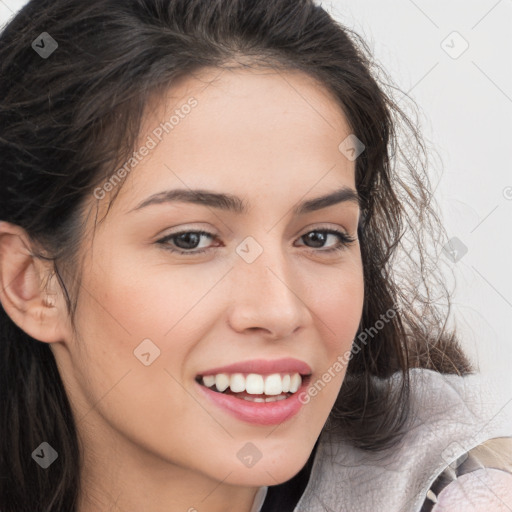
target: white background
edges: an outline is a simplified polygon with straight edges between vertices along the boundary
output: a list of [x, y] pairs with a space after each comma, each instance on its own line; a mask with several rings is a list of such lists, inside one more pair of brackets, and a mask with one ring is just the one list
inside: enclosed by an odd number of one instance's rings
[[[456, 284], [453, 313], [464, 345], [483, 373], [496, 375], [512, 394], [512, 340], [508, 330], [512, 316], [512, 244], [511, 240], [512, 198], [512, 171], [510, 151], [512, 146], [512, 0], [452, 0], [448, 1], [404, 0], [389, 1], [375, 0], [336, 0], [321, 2], [322, 6], [345, 25], [362, 35], [369, 45], [374, 55], [399, 87], [416, 101], [420, 109], [422, 130], [429, 144], [436, 149], [442, 160], [442, 173], [435, 194], [440, 204], [444, 223], [450, 237], [457, 236], [467, 247], [469, 252], [453, 266], [456, 273]], [[26, 1], [0, 0], [0, 24], [4, 24]], [[465, 44], [469, 45], [465, 52], [457, 56]]]

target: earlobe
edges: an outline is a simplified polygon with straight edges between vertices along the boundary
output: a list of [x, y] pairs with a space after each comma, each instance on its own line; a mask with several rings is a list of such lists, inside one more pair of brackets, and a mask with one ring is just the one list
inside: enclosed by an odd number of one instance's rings
[[59, 303], [58, 296], [58, 289], [55, 283], [47, 279], [51, 272], [49, 264], [32, 255], [30, 240], [26, 232], [18, 226], [5, 222], [0, 222], [0, 301], [4, 309], [14, 323], [33, 338], [41, 341], [50, 343], [62, 340], [62, 308]]

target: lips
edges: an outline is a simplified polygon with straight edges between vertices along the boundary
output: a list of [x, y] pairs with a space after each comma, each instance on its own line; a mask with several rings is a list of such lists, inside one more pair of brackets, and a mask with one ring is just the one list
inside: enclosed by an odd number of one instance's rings
[[275, 373], [298, 373], [302, 375], [310, 375], [312, 372], [311, 367], [303, 361], [292, 358], [285, 358], [276, 360], [268, 360], [258, 359], [235, 363], [225, 366], [212, 368], [204, 371], [199, 374], [200, 376], [224, 373], [230, 374], [235, 373], [240, 373], [245, 374], [252, 373], [265, 375]]
[[246, 395], [260, 395], [275, 396], [290, 393], [295, 393], [302, 384], [304, 377], [311, 375], [311, 368], [307, 363], [293, 358], [274, 360], [252, 360], [206, 370], [196, 377], [197, 382], [218, 392], [246, 393]]
[[237, 363], [226, 366], [209, 369], [196, 376], [196, 381], [202, 393], [218, 406], [243, 421], [264, 425], [280, 423], [295, 415], [303, 405], [298, 399], [299, 393], [305, 389], [310, 379], [312, 371], [310, 366], [306, 363], [296, 359], [289, 358], [277, 360], [254, 360]]

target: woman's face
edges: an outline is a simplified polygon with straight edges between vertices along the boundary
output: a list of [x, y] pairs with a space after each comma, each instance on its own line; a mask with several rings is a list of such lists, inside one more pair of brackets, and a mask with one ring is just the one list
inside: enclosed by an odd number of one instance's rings
[[[77, 335], [52, 345], [88, 451], [107, 465], [115, 457], [118, 463], [177, 468], [236, 485], [273, 485], [291, 478], [305, 463], [328, 416], [344, 379], [347, 357], [359, 325], [363, 304], [363, 276], [359, 241], [344, 245], [344, 235], [356, 238], [360, 210], [355, 200], [310, 202], [343, 189], [355, 191], [355, 163], [338, 148], [351, 132], [342, 112], [331, 96], [309, 77], [298, 72], [203, 70], [200, 77], [183, 79], [146, 112], [140, 139], [119, 194], [102, 223], [84, 241], [84, 256], [76, 318]], [[90, 205], [105, 214], [110, 190], [118, 186], [114, 180], [90, 197]], [[209, 192], [195, 201], [187, 200], [198, 190]], [[87, 219], [92, 230], [95, 213]]]

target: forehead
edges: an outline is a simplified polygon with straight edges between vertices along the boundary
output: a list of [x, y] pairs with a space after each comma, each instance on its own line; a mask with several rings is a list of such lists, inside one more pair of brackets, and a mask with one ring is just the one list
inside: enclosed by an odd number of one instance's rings
[[[338, 139], [349, 134], [351, 130], [340, 103], [324, 84], [309, 75], [297, 70], [283, 70], [259, 67], [255, 68], [205, 68], [191, 75], [182, 76], [167, 89], [152, 96], [148, 102], [143, 123], [143, 134], [176, 111], [188, 100], [193, 97], [197, 100], [199, 108], [195, 108], [192, 120], [182, 125], [192, 125], [198, 137], [205, 134], [221, 137], [224, 132], [234, 136], [238, 141], [251, 134], [263, 135], [279, 132], [285, 125], [289, 132], [282, 133], [279, 142], [283, 141], [284, 135], [291, 140], [295, 137], [322, 138], [328, 143], [339, 143]], [[178, 130], [186, 135], [186, 127]]]
[[326, 88], [315, 79], [299, 71], [285, 71], [270, 69], [204, 69], [197, 73], [182, 77], [166, 90], [152, 97], [146, 108], [136, 149], [144, 146], [150, 138], [155, 142], [154, 146], [129, 174], [127, 186], [120, 192], [133, 205], [145, 196], [167, 188], [200, 188], [229, 190], [245, 197], [251, 190], [255, 195], [272, 190], [277, 194], [280, 189], [283, 200], [289, 198], [291, 182], [301, 196], [318, 184], [318, 193], [345, 185], [354, 186], [354, 162], [350, 162], [339, 150], [339, 145], [351, 132], [341, 106]]

